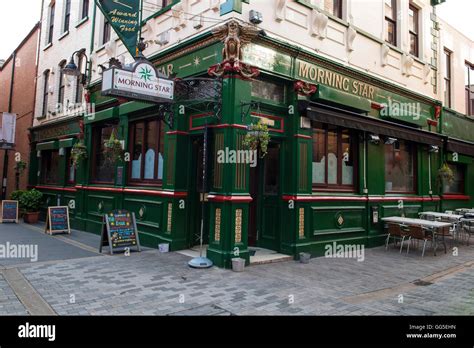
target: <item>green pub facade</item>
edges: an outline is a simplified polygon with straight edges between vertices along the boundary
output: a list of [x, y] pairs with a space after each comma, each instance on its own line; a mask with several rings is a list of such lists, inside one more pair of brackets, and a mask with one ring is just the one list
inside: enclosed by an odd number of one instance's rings
[[[156, 247], [161, 243], [169, 243], [172, 251], [189, 248], [198, 243], [201, 220], [201, 204], [204, 204], [204, 241], [208, 246], [207, 255], [217, 266], [230, 267], [232, 258], [238, 255], [249, 260], [249, 247], [258, 246], [297, 257], [300, 252], [309, 252], [314, 256], [324, 255], [326, 244], [334, 242], [375, 246], [383, 244], [386, 234], [381, 217], [395, 215], [414, 217], [422, 210], [446, 210], [474, 206], [474, 121], [443, 107], [440, 102], [336, 63], [282, 41], [265, 36], [237, 21], [229, 21], [217, 30], [201, 34], [149, 59], [163, 75], [175, 79], [175, 102], [167, 106], [102, 96], [100, 82], [89, 87], [90, 102], [95, 104], [95, 113], [87, 113], [62, 123], [32, 129], [32, 144], [30, 184], [45, 193], [44, 208], [54, 204], [71, 205], [71, 227], [100, 234], [104, 213], [116, 209], [126, 209], [135, 213], [142, 245]], [[220, 162], [218, 158], [219, 151], [245, 150], [244, 141], [249, 125], [259, 123], [267, 125], [270, 137], [267, 154], [254, 166], [236, 161]], [[104, 144], [113, 133], [130, 155], [128, 160], [107, 161], [103, 153]], [[87, 148], [87, 157], [75, 169], [70, 160], [71, 147], [82, 137]], [[446, 162], [453, 171], [456, 178], [451, 185], [442, 185], [437, 178], [438, 169]], [[204, 136], [207, 131], [207, 186], [202, 181]], [[55, 167], [54, 181], [45, 173]], [[239, 36], [231, 35], [237, 25]], [[230, 38], [240, 41], [236, 47]]]

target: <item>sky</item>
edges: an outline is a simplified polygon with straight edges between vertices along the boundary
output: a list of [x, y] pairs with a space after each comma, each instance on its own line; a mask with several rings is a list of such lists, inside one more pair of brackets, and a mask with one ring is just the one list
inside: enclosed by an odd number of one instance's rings
[[[0, 59], [5, 59], [10, 56], [13, 51], [30, 31], [36, 22], [40, 21], [41, 4], [42, 0], [0, 0]], [[474, 40], [474, 25], [472, 25], [472, 16], [474, 13], [474, 0], [446, 0], [446, 2], [437, 6], [437, 13], [441, 18], [449, 23], [465, 35]], [[376, 1], [384, 1], [382, 0], [373, 0]], [[80, 0], [72, 0], [73, 2]]]

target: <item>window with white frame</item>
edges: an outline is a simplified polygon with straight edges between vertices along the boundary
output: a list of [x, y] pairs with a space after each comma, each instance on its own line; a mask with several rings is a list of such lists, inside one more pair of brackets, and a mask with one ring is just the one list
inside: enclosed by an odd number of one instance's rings
[[89, 13], [89, 4], [90, 4], [89, 0], [82, 0], [81, 9], [80, 8], [81, 14], [80, 18], [83, 19], [87, 17], [88, 17]]
[[409, 32], [410, 54], [415, 55], [413, 56], [419, 57], [419, 29], [420, 27], [419, 22], [420, 14], [420, 10], [412, 4], [410, 4], [408, 13], [409, 25]]
[[55, 8], [55, 3], [52, 3], [49, 8], [49, 15], [47, 33], [47, 44], [51, 44], [53, 39], [54, 29]]
[[385, 41], [393, 46], [397, 46], [397, 0], [385, 0], [385, 27], [386, 25], [385, 32]]
[[65, 0], [64, 7], [64, 14], [63, 31], [61, 32], [65, 33], [69, 31], [70, 20], [71, 14], [71, 0]]

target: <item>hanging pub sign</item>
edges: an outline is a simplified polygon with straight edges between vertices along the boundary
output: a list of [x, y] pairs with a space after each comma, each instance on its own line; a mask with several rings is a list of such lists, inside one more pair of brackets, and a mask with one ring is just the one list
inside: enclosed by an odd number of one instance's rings
[[174, 91], [174, 82], [162, 76], [150, 62], [144, 59], [138, 59], [129, 69], [113, 66], [103, 72], [102, 87], [102, 95], [126, 98], [131, 100], [146, 101], [160, 103], [169, 103], [173, 101]]
[[10, 150], [14, 148], [15, 141], [15, 137], [16, 119], [17, 115], [12, 113], [4, 112], [0, 114], [0, 149]]
[[95, 2], [113, 29], [117, 34], [124, 45], [133, 57], [138, 56], [137, 48], [137, 44], [140, 33], [141, 12], [140, 5], [141, 1], [137, 0], [96, 0]]
[[18, 201], [8, 200], [3, 200], [1, 204], [1, 212], [0, 219], [2, 223], [9, 222], [13, 222], [18, 223]]
[[56, 233], [66, 233], [71, 234], [70, 228], [69, 215], [69, 211], [67, 206], [55, 206], [53, 207], [48, 207], [46, 222], [45, 233], [52, 235]]
[[102, 252], [103, 246], [109, 246], [109, 251], [111, 255], [115, 251], [123, 251], [132, 247], [137, 247], [137, 250], [140, 251], [140, 245], [136, 223], [135, 214], [124, 210], [114, 210], [104, 215], [104, 221], [102, 229], [100, 246], [98, 252]]

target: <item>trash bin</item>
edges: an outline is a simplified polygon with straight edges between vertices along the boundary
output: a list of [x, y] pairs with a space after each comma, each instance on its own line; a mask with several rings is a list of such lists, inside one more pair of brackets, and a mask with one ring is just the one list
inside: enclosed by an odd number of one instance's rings
[[232, 258], [232, 270], [236, 272], [241, 272], [244, 270], [245, 264], [245, 259], [241, 258]]
[[299, 258], [300, 262], [305, 264], [309, 263], [310, 257], [311, 259], [311, 255], [310, 253], [302, 252], [300, 253], [299, 254]]

